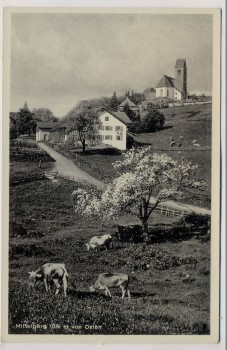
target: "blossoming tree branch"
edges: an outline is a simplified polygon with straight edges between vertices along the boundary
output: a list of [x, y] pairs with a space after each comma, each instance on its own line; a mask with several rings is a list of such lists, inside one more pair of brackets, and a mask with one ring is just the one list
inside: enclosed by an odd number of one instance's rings
[[204, 190], [207, 185], [203, 180], [195, 180], [198, 167], [197, 165], [193, 165], [182, 157], [180, 161], [176, 161], [165, 154], [152, 154], [151, 147], [145, 148], [133, 148], [125, 153], [122, 161], [118, 161], [112, 165], [118, 170], [118, 176], [106, 186], [105, 190], [101, 193], [94, 190], [87, 190], [80, 188], [74, 191], [72, 194], [75, 212], [80, 215], [89, 216], [95, 216], [104, 219], [116, 218], [125, 211], [136, 215], [142, 225], [145, 238], [148, 233], [148, 222], [151, 215], [159, 204], [170, 199], [177, 200], [183, 197], [184, 189], [187, 187]]

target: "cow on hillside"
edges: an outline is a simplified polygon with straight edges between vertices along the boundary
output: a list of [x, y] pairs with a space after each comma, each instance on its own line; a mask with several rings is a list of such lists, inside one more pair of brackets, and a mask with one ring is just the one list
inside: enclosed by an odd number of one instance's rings
[[102, 247], [102, 246], [106, 248], [106, 250], [110, 248], [110, 245], [111, 243], [113, 248], [112, 236], [108, 234], [105, 235], [97, 236], [93, 236], [88, 243], [85, 244], [87, 248], [88, 252], [91, 249], [98, 249], [98, 247]]
[[128, 288], [129, 282], [129, 277], [127, 274], [115, 273], [102, 273], [104, 274], [100, 274], [94, 284], [90, 286], [90, 292], [93, 292], [98, 289], [104, 290], [106, 295], [109, 295], [111, 298], [111, 294], [109, 288], [112, 287], [120, 287], [122, 291], [122, 299], [125, 297], [126, 291], [129, 299], [130, 299], [130, 292]]
[[34, 287], [38, 281], [40, 281], [44, 282], [46, 291], [49, 291], [51, 283], [54, 283], [56, 287], [56, 296], [59, 292], [59, 290], [62, 285], [64, 292], [65, 297], [67, 295], [68, 279], [68, 273], [66, 269], [65, 264], [55, 263], [47, 263], [42, 266], [42, 267], [35, 271], [29, 272], [29, 286]]

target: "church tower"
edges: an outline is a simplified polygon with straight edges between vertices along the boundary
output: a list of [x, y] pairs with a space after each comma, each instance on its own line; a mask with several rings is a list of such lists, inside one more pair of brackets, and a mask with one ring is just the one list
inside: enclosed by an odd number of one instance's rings
[[175, 88], [181, 92], [182, 94], [182, 100], [185, 100], [187, 97], [187, 70], [186, 59], [178, 59], [176, 60], [175, 71]]

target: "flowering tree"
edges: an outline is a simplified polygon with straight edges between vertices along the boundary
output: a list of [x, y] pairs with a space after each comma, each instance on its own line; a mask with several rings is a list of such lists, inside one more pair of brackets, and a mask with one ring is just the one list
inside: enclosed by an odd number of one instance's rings
[[187, 186], [201, 189], [206, 187], [205, 181], [195, 181], [193, 178], [199, 166], [193, 165], [182, 158], [180, 162], [175, 161], [165, 154], [152, 154], [150, 147], [138, 149], [133, 148], [123, 155], [124, 159], [115, 163], [113, 166], [119, 170], [119, 176], [109, 183], [103, 193], [97, 193], [80, 189], [73, 192], [73, 197], [75, 212], [83, 215], [90, 216], [94, 215], [103, 218], [112, 218], [117, 216], [124, 211], [129, 211], [136, 215], [142, 224], [145, 237], [148, 232], [148, 221], [152, 213], [159, 204], [169, 199], [179, 199], [183, 194], [182, 190]]

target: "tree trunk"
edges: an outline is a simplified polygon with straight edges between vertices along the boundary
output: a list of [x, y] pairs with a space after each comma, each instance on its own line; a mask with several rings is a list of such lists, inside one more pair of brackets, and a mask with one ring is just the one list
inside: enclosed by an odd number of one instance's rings
[[146, 242], [148, 239], [149, 228], [148, 225], [148, 220], [143, 220], [142, 225], [143, 229], [143, 233], [144, 241]]
[[83, 139], [82, 144], [83, 153], [85, 153], [85, 139], [84, 141]]

